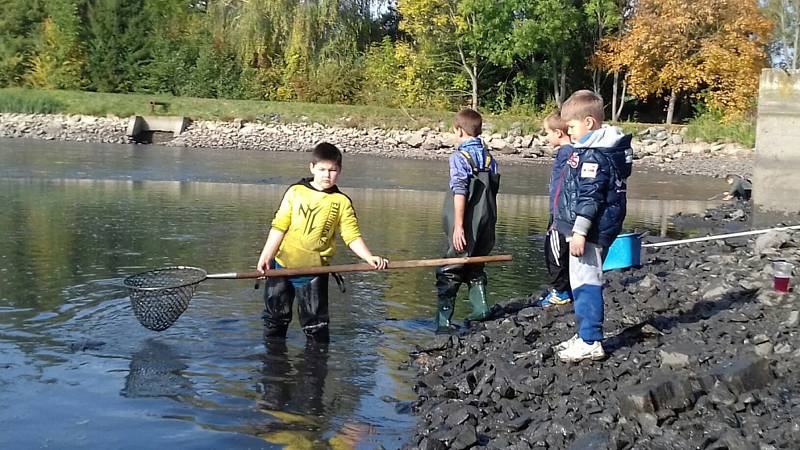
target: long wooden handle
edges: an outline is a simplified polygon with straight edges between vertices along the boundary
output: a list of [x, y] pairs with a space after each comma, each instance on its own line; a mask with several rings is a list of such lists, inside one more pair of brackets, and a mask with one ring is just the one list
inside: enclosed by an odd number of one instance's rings
[[[369, 264], [365, 263], [353, 264], [283, 269], [271, 269], [264, 272], [224, 273], [206, 275], [210, 279], [243, 279], [276, 276], [289, 276], [312, 275], [332, 273], [372, 271], [376, 270]], [[452, 258], [394, 261], [389, 262], [387, 269], [400, 269], [441, 266], [446, 265], [504, 262], [513, 260], [511, 255], [498, 255], [494, 256], [487, 256]]]

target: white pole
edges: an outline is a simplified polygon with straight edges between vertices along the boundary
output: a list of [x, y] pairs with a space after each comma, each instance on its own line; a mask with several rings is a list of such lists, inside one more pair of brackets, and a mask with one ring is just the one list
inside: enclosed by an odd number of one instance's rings
[[657, 243], [643, 244], [642, 247], [659, 247], [675, 245], [721, 239], [732, 238], [765, 233], [773, 231], [795, 230], [800, 229], [800, 225], [793, 225], [795, 226], [780, 227], [742, 232], [733, 233], [720, 235], [716, 235], [672, 241], [661, 242]]

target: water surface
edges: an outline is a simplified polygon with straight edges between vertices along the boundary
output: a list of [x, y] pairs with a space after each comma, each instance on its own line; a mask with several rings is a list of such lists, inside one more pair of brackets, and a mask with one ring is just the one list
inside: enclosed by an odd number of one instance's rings
[[[307, 173], [307, 154], [178, 149], [148, 146], [99, 145], [0, 139], [0, 353], [0, 447], [138, 448], [166, 445], [187, 448], [397, 448], [409, 434], [415, 419], [406, 412], [415, 373], [402, 367], [409, 351], [432, 336], [435, 299], [432, 270], [410, 270], [346, 275], [347, 292], [331, 292], [331, 345], [310, 347], [294, 322], [285, 344], [264, 342], [261, 335], [262, 292], [251, 281], [213, 280], [202, 282], [187, 311], [172, 328], [158, 334], [141, 327], [132, 316], [127, 295], [119, 286], [125, 275], [174, 264], [195, 265], [213, 272], [252, 271], [266, 234], [268, 223], [287, 185]], [[373, 251], [395, 260], [440, 257], [443, 249], [440, 210], [448, 179], [445, 161], [410, 161], [346, 155], [340, 187], [353, 199], [366, 241]], [[545, 281], [540, 238], [547, 222], [547, 167], [503, 166], [496, 253], [514, 254], [514, 263], [488, 266], [490, 296], [502, 300], [536, 293]], [[705, 199], [722, 189], [715, 180], [638, 172], [631, 181], [628, 228], [671, 234], [667, 216], [679, 211], [698, 212], [709, 206]], [[340, 243], [334, 263], [356, 262], [356, 258]], [[464, 292], [455, 317], [462, 318], [468, 310]]]

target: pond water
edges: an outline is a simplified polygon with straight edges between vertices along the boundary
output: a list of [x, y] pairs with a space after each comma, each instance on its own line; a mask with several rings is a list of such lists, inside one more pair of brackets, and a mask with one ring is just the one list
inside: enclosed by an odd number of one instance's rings
[[[0, 140], [0, 335], [0, 447], [138, 448], [168, 445], [184, 448], [397, 448], [406, 440], [415, 418], [406, 412], [407, 401], [412, 400], [413, 371], [401, 367], [414, 345], [432, 338], [435, 295], [432, 269], [346, 274], [346, 293], [331, 290], [331, 344], [308, 347], [295, 321], [283, 346], [262, 341], [262, 290], [255, 290], [253, 281], [209, 280], [201, 283], [186, 313], [169, 329], [158, 334], [141, 327], [133, 316], [127, 294], [119, 287], [124, 276], [154, 268], [178, 264], [199, 266], [211, 272], [252, 271], [272, 216], [287, 185], [307, 174], [307, 154], [187, 149], [14, 140]], [[440, 210], [447, 183], [447, 164], [443, 161], [394, 160], [346, 154], [340, 187], [353, 199], [366, 242], [374, 252], [396, 260], [440, 257], [443, 250]], [[540, 237], [547, 222], [547, 167], [503, 166], [496, 254], [513, 253], [514, 263], [488, 266], [490, 297], [501, 301], [538, 292], [545, 281]], [[722, 190], [721, 182], [700, 178], [637, 172], [631, 181], [627, 229], [650, 229], [653, 233], [672, 234], [667, 218], [678, 211], [699, 212], [711, 205], [705, 199]], [[357, 262], [340, 241], [334, 263]], [[463, 292], [455, 317], [462, 318], [469, 309]]]

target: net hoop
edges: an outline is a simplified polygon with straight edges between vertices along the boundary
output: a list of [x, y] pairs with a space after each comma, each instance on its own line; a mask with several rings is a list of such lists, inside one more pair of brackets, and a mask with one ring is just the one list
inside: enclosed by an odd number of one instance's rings
[[129, 289], [145, 291], [151, 291], [163, 289], [176, 288], [199, 283], [206, 279], [207, 273], [204, 269], [190, 266], [173, 266], [139, 273], [126, 277], [123, 282], [124, 286]]

